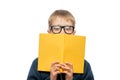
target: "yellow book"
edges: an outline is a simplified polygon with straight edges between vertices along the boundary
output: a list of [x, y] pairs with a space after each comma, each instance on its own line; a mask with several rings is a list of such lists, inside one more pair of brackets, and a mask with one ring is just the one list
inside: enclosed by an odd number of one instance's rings
[[43, 34], [45, 33], [39, 35], [39, 42], [38, 57], [38, 71], [50, 71], [51, 63], [54, 62], [59, 61], [57, 62], [63, 63], [68, 62], [72, 63], [73, 67], [73, 72], [76, 73], [84, 73], [84, 61], [85, 47], [85, 43], [86, 37], [84, 36], [69, 35], [65, 34]]

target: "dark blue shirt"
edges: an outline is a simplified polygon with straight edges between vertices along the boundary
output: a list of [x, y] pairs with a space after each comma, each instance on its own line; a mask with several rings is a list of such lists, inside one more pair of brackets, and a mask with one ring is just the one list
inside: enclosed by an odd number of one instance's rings
[[[31, 67], [28, 75], [27, 80], [50, 80], [50, 72], [39, 71], [37, 70], [38, 62], [38, 58], [34, 60]], [[94, 80], [94, 78], [91, 68], [90, 64], [85, 60], [83, 61], [85, 61], [84, 64], [84, 73], [82, 74], [75, 73], [77, 74], [74, 73], [73, 76], [73, 80]], [[57, 80], [65, 80], [65, 74], [59, 74], [57, 78]]]

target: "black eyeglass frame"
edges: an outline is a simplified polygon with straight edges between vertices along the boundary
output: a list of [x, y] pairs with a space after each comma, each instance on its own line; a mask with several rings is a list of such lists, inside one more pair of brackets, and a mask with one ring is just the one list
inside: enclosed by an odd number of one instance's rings
[[[62, 30], [63, 29], [66, 34], [72, 34], [74, 31], [75, 27], [73, 26], [62, 26], [56, 25], [60, 27], [60, 31], [57, 33], [54, 32], [52, 28], [56, 26], [50, 26], [50, 30], [55, 34], [59, 34]], [[65, 27], [72, 27], [73, 29], [74, 30], [70, 33], [66, 32]]]

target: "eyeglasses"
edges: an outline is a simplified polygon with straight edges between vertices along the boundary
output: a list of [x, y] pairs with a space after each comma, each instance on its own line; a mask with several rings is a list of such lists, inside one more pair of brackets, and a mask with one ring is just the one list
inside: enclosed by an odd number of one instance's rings
[[67, 34], [72, 34], [74, 31], [74, 26], [67, 26], [69, 25], [65, 26], [55, 25], [54, 26], [50, 26], [50, 30], [55, 34], [59, 34], [62, 30], [63, 27], [64, 32]]

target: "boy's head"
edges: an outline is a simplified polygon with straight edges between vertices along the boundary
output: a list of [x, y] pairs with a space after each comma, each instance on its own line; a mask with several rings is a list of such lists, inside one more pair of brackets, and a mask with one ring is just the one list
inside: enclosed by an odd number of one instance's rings
[[53, 12], [50, 16], [48, 20], [49, 28], [48, 29], [48, 33], [59, 34], [61, 33], [66, 34], [75, 34], [75, 29], [74, 31], [75, 25], [75, 18], [74, 17], [69, 11], [65, 10], [57, 10]]

